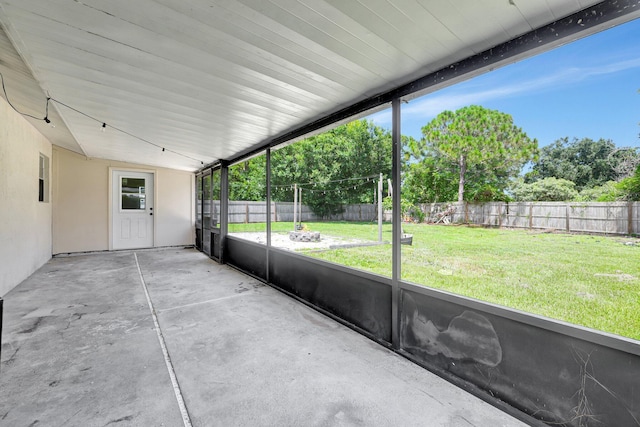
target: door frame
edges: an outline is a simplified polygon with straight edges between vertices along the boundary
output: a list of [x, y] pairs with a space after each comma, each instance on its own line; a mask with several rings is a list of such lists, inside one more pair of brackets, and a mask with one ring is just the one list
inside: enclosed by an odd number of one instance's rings
[[156, 241], [158, 217], [158, 191], [157, 178], [158, 174], [156, 169], [131, 168], [125, 167], [110, 167], [108, 169], [108, 228], [108, 245], [109, 251], [113, 251], [113, 205], [114, 201], [113, 184], [114, 174], [117, 172], [129, 172], [148, 173], [153, 175], [153, 196], [154, 214], [152, 236], [153, 243], [151, 247], [156, 247]]

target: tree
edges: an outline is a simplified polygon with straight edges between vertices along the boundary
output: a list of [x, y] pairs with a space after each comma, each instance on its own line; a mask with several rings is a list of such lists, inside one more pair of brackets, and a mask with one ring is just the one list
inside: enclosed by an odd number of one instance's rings
[[633, 176], [636, 169], [640, 164], [640, 148], [636, 147], [623, 147], [621, 148], [617, 148], [608, 155], [608, 160], [613, 170], [616, 175], [616, 179], [624, 179]]
[[[407, 138], [412, 144], [404, 144], [405, 160], [403, 167], [403, 198], [407, 198], [413, 204], [442, 202], [456, 200], [458, 192], [458, 181], [459, 175], [456, 164], [434, 151], [427, 152], [417, 148], [421, 144], [411, 138]], [[467, 169], [467, 175], [465, 181], [465, 200], [476, 202], [482, 202], [500, 200], [508, 200], [508, 196], [504, 192], [507, 186], [509, 177], [497, 170], [490, 170], [481, 165]]]
[[512, 192], [514, 200], [519, 201], [567, 201], [574, 200], [578, 195], [573, 182], [567, 180], [550, 177], [531, 183], [520, 182], [513, 187]]
[[571, 142], [566, 136], [541, 149], [539, 159], [534, 165], [531, 172], [527, 174], [526, 181], [531, 182], [550, 177], [562, 178], [574, 182], [578, 190], [600, 186], [609, 181], [615, 181], [630, 176], [640, 161], [640, 154], [636, 148], [617, 148], [611, 140], [600, 139], [596, 141], [588, 138], [578, 139], [574, 138]]
[[465, 200], [465, 187], [468, 177], [472, 174], [476, 177], [485, 177], [489, 180], [486, 184], [492, 193], [507, 187], [509, 178], [518, 174], [524, 164], [536, 158], [537, 152], [537, 140], [531, 139], [518, 127], [514, 125], [512, 117], [508, 114], [478, 106], [473, 104], [453, 112], [445, 110], [422, 129], [423, 136], [421, 151], [435, 153], [447, 160], [457, 168], [458, 182], [457, 198], [459, 202]]
[[357, 120], [335, 128], [272, 152], [272, 198], [276, 201], [293, 201], [293, 184], [302, 185], [304, 202], [319, 216], [325, 217], [342, 212], [344, 204], [361, 203], [372, 203], [374, 195], [374, 182], [381, 172], [387, 179], [391, 174], [391, 158], [392, 140], [390, 132], [367, 120]]
[[266, 181], [265, 156], [259, 156], [229, 167], [229, 200], [245, 200], [255, 201], [266, 200]]
[[431, 156], [427, 156], [420, 162], [407, 163], [403, 168], [402, 196], [412, 204], [429, 203], [434, 203], [454, 200], [457, 196], [457, 189], [455, 183], [457, 178], [455, 172], [447, 163], [439, 162], [437, 158]]

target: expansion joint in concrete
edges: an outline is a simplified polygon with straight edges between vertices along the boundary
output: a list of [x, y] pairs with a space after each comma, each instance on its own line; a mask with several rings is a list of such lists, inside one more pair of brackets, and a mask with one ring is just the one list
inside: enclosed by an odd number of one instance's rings
[[176, 398], [183, 421], [185, 427], [192, 427], [191, 421], [175, 372], [156, 314], [151, 298], [138, 261], [137, 253], [134, 252], [134, 256], [140, 279], [148, 304], [155, 327], [157, 335], [163, 354], [165, 362], [171, 381]]

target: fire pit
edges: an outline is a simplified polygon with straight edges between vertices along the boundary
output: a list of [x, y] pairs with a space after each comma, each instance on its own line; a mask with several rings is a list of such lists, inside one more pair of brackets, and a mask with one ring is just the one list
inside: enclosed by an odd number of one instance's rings
[[291, 241], [304, 242], [316, 242], [320, 241], [320, 232], [302, 231], [289, 231], [289, 238]]

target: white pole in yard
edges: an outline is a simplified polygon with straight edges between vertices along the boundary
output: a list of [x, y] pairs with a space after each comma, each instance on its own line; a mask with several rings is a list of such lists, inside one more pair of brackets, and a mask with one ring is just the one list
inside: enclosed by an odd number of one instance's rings
[[302, 229], [302, 221], [303, 223], [302, 216], [302, 186], [299, 190], [300, 194], [299, 195], [299, 215], [298, 219], [300, 224], [300, 229]]
[[298, 193], [297, 184], [294, 184], [294, 198], [293, 211], [293, 215], [294, 231], [296, 231], [297, 217], [297, 199]]
[[378, 241], [382, 243], [382, 227], [383, 207], [382, 203], [383, 181], [383, 176], [380, 172], [380, 178], [378, 184]]
[[393, 190], [392, 181], [391, 179], [387, 179], [388, 187], [388, 197], [391, 198], [393, 197]]

